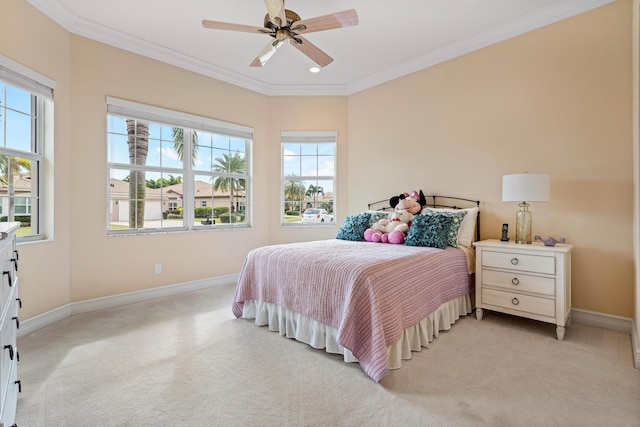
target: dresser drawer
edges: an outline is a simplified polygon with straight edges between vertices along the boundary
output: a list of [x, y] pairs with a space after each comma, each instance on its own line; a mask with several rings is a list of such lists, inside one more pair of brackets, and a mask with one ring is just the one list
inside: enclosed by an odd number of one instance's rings
[[532, 296], [518, 294], [516, 293], [482, 288], [482, 306], [491, 305], [534, 314], [551, 317], [555, 317], [555, 300]]
[[18, 304], [16, 298], [17, 293], [12, 291], [17, 289], [14, 285], [7, 296], [5, 311], [0, 328], [0, 343], [2, 347], [0, 350], [0, 386], [4, 388], [7, 384], [8, 379], [8, 375], [18, 358], [16, 345], [17, 339], [18, 311]]
[[[0, 356], [0, 386], [5, 388], [8, 380], [8, 375], [17, 357], [16, 351], [15, 330], [10, 319], [5, 318], [5, 319], [0, 330], [0, 334], [2, 337], [2, 346]], [[13, 341], [4, 341], [5, 337], [8, 338], [13, 337]], [[4, 391], [0, 394], [4, 394]]]
[[555, 296], [555, 279], [550, 277], [535, 276], [517, 272], [507, 272], [485, 269], [482, 270], [482, 285], [503, 288], [510, 290], [516, 290], [541, 294], [551, 296]]
[[17, 405], [17, 395], [20, 385], [16, 382], [17, 378], [17, 365], [14, 363], [9, 371], [6, 383], [3, 380], [3, 385], [6, 384], [6, 394], [2, 395], [3, 401], [2, 410], [0, 416], [0, 427], [7, 427], [16, 425], [15, 422], [15, 411], [13, 410]]
[[13, 254], [13, 246], [9, 244], [11, 242], [2, 242], [2, 246], [0, 249], [0, 272], [1, 276], [0, 283], [1, 288], [0, 293], [2, 297], [2, 302], [6, 301], [12, 289], [15, 277], [15, 273], [11, 259]]
[[486, 250], [482, 252], [482, 267], [488, 267], [506, 269], [536, 273], [548, 274], [552, 275], [555, 274], [555, 257], [551, 256], [511, 253]]

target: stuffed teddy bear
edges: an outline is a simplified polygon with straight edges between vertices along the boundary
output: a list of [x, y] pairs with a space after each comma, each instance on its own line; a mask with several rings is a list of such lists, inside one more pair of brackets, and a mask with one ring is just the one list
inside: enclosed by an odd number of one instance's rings
[[373, 224], [370, 228], [365, 231], [364, 235], [365, 241], [398, 244], [404, 244], [405, 236], [415, 215], [406, 210], [398, 210], [393, 212], [390, 218], [384, 218]]
[[390, 218], [386, 219], [382, 219], [375, 223], [368, 229], [364, 232], [364, 240], [372, 242], [378, 242], [400, 244], [404, 243], [404, 239], [415, 214], [421, 213], [422, 208], [426, 203], [426, 198], [421, 190], [410, 193], [403, 193], [398, 196], [391, 197], [389, 201], [390, 206], [394, 208], [394, 212]]
[[390, 233], [393, 231], [398, 230], [406, 233], [408, 231], [410, 223], [413, 219], [414, 215], [407, 210], [397, 210], [387, 219], [382, 219], [372, 225], [372, 229], [373, 228], [384, 233]]

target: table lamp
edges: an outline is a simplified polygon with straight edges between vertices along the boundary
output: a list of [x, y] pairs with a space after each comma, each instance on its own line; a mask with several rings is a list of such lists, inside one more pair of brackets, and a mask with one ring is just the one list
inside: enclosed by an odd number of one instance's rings
[[520, 209], [516, 215], [516, 243], [530, 244], [532, 240], [531, 236], [532, 214], [529, 210], [529, 202], [550, 201], [550, 176], [546, 174], [522, 173], [524, 174], [511, 174], [503, 176], [502, 191], [502, 201], [516, 201], [520, 202]]

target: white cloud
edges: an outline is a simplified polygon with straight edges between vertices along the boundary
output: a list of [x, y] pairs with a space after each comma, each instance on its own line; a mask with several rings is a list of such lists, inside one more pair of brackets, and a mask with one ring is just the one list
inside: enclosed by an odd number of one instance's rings
[[[179, 158], [176, 151], [172, 148], [162, 148], [161, 153], [162, 157], [166, 157], [175, 160], [179, 160]], [[158, 152], [161, 149], [157, 149]]]

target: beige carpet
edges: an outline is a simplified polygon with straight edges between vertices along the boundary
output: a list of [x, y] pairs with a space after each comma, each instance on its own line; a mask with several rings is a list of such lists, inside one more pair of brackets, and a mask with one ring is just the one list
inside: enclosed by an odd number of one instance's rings
[[72, 317], [19, 338], [21, 392], [18, 403], [17, 425], [21, 427], [51, 426], [510, 426], [640, 426], [640, 370], [634, 370], [629, 334], [572, 323], [562, 343], [555, 339], [555, 326], [486, 311], [483, 322], [472, 316], [463, 318], [399, 369], [390, 372], [377, 384], [363, 373], [357, 364], [345, 364], [339, 356], [328, 354], [233, 317], [231, 307], [234, 285], [226, 286]]

